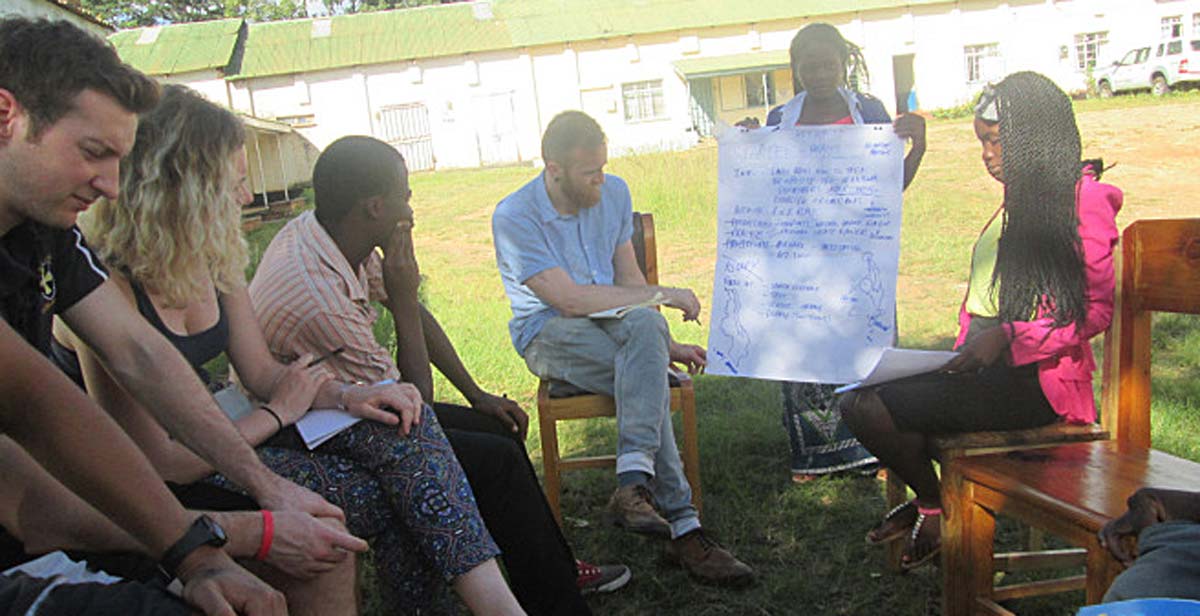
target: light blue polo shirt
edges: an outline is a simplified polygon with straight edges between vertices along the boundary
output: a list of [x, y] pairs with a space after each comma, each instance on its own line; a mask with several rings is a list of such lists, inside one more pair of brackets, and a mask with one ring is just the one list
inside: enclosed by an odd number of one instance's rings
[[491, 219], [497, 263], [513, 314], [508, 326], [514, 347], [521, 356], [547, 321], [560, 313], [536, 296], [524, 283], [536, 274], [555, 267], [563, 268], [577, 285], [612, 285], [614, 281], [613, 258], [617, 247], [632, 239], [632, 202], [627, 184], [618, 177], [606, 174], [599, 203], [572, 216], [561, 215], [554, 208], [547, 193], [543, 173], [500, 202]]

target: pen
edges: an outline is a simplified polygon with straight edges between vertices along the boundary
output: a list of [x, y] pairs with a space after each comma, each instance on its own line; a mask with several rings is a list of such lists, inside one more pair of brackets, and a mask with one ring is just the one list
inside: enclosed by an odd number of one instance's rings
[[324, 361], [341, 353], [345, 351], [345, 347], [340, 347], [311, 361], [306, 365], [306, 368], [310, 368], [319, 364]]

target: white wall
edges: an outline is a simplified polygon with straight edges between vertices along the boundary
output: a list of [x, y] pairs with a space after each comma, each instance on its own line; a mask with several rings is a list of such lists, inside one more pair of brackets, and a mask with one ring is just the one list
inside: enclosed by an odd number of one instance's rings
[[[380, 113], [391, 105], [425, 104], [437, 168], [472, 167], [488, 163], [528, 161], [539, 158], [540, 133], [557, 112], [581, 108], [597, 119], [605, 130], [614, 156], [631, 151], [688, 147], [694, 143], [686, 81], [675, 73], [672, 63], [681, 59], [787, 49], [792, 37], [807, 20], [798, 19], [509, 50], [404, 63], [340, 69], [295, 76], [258, 78], [233, 82], [232, 107], [265, 118], [313, 114], [314, 126], [297, 128], [320, 148], [345, 134], [381, 134]], [[1077, 68], [1074, 35], [1087, 32], [1109, 32], [1100, 61], [1110, 61], [1141, 41], [1157, 40], [1162, 15], [1182, 15], [1187, 37], [1191, 35], [1192, 15], [1200, 12], [1200, 0], [962, 0], [929, 6], [827, 16], [848, 39], [862, 46], [871, 77], [869, 90], [895, 112], [893, 56], [914, 54], [915, 87], [922, 110], [950, 107], [972, 100], [984, 83], [967, 83], [964, 46], [996, 43], [1000, 53], [993, 81], [1018, 70], [1036, 70], [1049, 76], [1068, 92], [1085, 88], [1087, 75]], [[641, 81], [661, 81], [665, 112], [660, 119], [626, 122], [621, 85]]]
[[155, 75], [156, 79], [165, 84], [180, 84], [185, 85], [195, 90], [207, 99], [212, 102], [225, 107], [232, 107], [228, 92], [226, 82], [217, 69], [204, 69], [206, 70], [193, 71], [171, 75]]
[[107, 37], [113, 31], [45, 0], [3, 0], [0, 4], [0, 15], [13, 15], [36, 18], [64, 19], [83, 29], [102, 37]]

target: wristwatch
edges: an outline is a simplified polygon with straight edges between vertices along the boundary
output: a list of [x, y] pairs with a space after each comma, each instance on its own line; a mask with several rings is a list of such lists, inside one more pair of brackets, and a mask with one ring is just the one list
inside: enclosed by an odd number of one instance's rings
[[190, 526], [183, 536], [166, 551], [160, 562], [160, 566], [171, 579], [175, 577], [179, 566], [186, 557], [202, 546], [207, 545], [219, 548], [225, 545], [229, 541], [223, 528], [207, 515], [200, 515]]

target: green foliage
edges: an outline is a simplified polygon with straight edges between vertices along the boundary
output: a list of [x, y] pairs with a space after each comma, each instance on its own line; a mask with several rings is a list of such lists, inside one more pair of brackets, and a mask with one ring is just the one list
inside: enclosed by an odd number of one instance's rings
[[[79, 0], [80, 7], [119, 29], [158, 25], [204, 21], [226, 18], [242, 18], [259, 22], [308, 17], [304, 0], [139, 0], [132, 2], [125, 0]], [[456, 2], [465, 0], [322, 0], [327, 10], [315, 12], [326, 14], [347, 14], [371, 11], [409, 8], [419, 6]]]
[[321, 0], [326, 7], [325, 14], [348, 14], [384, 10], [400, 9], [431, 5], [444, 4], [466, 1], [467, 0]]
[[956, 106], [950, 107], [933, 109], [930, 113], [937, 119], [944, 120], [950, 120], [971, 117], [974, 112], [975, 101], [971, 100]]

